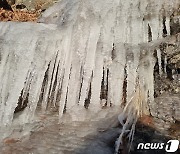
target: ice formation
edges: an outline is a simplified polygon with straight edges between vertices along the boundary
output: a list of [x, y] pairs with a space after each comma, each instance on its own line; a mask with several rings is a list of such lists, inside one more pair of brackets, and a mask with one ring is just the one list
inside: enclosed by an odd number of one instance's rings
[[45, 111], [53, 107], [58, 109], [60, 118], [64, 112], [70, 112], [74, 109], [81, 108], [85, 108], [95, 112], [105, 107], [115, 106], [120, 107], [123, 101], [130, 102], [132, 97], [136, 91], [136, 86], [137, 78], [141, 90], [143, 94], [144, 103], [141, 105], [144, 113], [148, 114], [149, 108], [153, 108], [154, 91], [153, 82], [153, 73], [155, 61], [153, 54], [155, 50], [158, 52], [159, 69], [161, 70], [161, 59], [159, 45], [164, 36], [170, 34], [170, 15], [179, 5], [179, 0], [161, 0], [157, 1], [151, 0], [90, 0], [62, 0], [45, 12], [37, 24], [33, 23], [25, 23], [1, 22], [0, 26], [0, 121], [1, 125], [11, 125], [17, 114], [21, 112], [19, 116], [21, 123], [26, 123], [31, 121], [38, 107]]

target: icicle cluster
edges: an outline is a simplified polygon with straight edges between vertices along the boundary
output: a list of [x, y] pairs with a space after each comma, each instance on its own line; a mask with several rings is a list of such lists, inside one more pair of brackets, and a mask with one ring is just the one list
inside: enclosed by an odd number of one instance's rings
[[[52, 107], [58, 108], [60, 118], [64, 112], [68, 112], [74, 108], [87, 108], [96, 111], [100, 110], [104, 106], [120, 106], [123, 99], [129, 102], [136, 89], [136, 80], [138, 75], [140, 84], [144, 93], [144, 102], [151, 102], [153, 108], [154, 89], [153, 84], [153, 75], [154, 63], [153, 52], [154, 50], [149, 43], [163, 38], [164, 33], [170, 35], [170, 18], [169, 14], [178, 6], [179, 0], [161, 0], [157, 1], [153, 0], [135, 0], [131, 1], [123, 0], [63, 0], [45, 12], [39, 22], [44, 22], [43, 24], [23, 23], [0, 23], [0, 120], [1, 125], [11, 124], [17, 112], [22, 112], [20, 116], [22, 123], [28, 122], [33, 119], [34, 114], [38, 105], [45, 111]], [[144, 110], [148, 111], [147, 103], [144, 103]], [[127, 93], [125, 99], [123, 93]], [[158, 57], [161, 55], [158, 51]], [[126, 81], [126, 86], [123, 85]]]

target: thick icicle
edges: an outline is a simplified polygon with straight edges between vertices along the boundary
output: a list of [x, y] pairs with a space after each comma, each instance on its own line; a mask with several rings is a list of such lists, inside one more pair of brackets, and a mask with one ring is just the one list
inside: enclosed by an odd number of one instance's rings
[[166, 71], [167, 65], [167, 56], [165, 54], [164, 63], [164, 72], [166, 76], [167, 74], [167, 69]]
[[162, 66], [161, 53], [160, 49], [157, 49], [157, 57], [158, 61], [159, 71], [160, 77], [162, 74]]

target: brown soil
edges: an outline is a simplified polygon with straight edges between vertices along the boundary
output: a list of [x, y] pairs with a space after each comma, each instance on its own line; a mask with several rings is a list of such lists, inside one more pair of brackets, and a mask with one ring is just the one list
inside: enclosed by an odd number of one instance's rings
[[27, 21], [36, 22], [41, 13], [41, 9], [40, 8], [34, 11], [29, 11], [26, 9], [16, 9], [15, 6], [12, 6], [13, 11], [5, 10], [1, 8], [0, 9], [0, 21], [12, 21], [27, 22]]

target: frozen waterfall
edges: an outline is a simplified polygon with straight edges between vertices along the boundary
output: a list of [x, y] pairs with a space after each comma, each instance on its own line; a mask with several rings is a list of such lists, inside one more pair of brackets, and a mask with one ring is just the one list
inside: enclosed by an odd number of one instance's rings
[[38, 106], [45, 112], [52, 107], [58, 109], [60, 118], [64, 112], [72, 112], [72, 120], [84, 119], [85, 118], [77, 116], [76, 110], [80, 109], [84, 110], [88, 109], [94, 112], [101, 110], [105, 107], [116, 106], [120, 108], [125, 103], [130, 101], [135, 92], [137, 82], [142, 92], [143, 102], [140, 107], [145, 114], [149, 114], [149, 109], [153, 109], [154, 89], [153, 73], [155, 64], [154, 51], [158, 53], [159, 66], [161, 74], [161, 54], [159, 48], [159, 44], [163, 41], [168, 41], [168, 39], [164, 39], [164, 35], [170, 35], [170, 14], [179, 6], [179, 0], [160, 0], [156, 1], [150, 0], [90, 0], [62, 0], [54, 6], [48, 9], [39, 20], [39, 23], [25, 23], [1, 22], [0, 26], [0, 121], [1, 125], [11, 125], [18, 112], [21, 112], [18, 118], [24, 123], [31, 122]]

